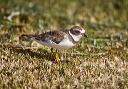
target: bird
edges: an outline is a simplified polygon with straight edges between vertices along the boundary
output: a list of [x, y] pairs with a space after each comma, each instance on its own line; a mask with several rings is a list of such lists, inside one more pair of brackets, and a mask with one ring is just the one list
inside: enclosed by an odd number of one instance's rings
[[60, 63], [59, 57], [58, 57], [56, 52], [53, 52], [53, 48], [57, 50], [59, 49], [63, 49], [68, 50], [68, 49], [73, 47], [74, 46], [79, 42], [82, 37], [88, 37], [85, 33], [85, 29], [84, 29], [80, 26], [73, 26], [73, 27], [69, 29], [57, 30], [47, 32], [40, 34], [35, 35], [23, 34], [20, 36], [24, 36], [34, 39], [36, 42], [48, 47], [51, 47], [51, 51], [53, 54], [53, 55], [55, 58], [54, 62], [59, 63]]

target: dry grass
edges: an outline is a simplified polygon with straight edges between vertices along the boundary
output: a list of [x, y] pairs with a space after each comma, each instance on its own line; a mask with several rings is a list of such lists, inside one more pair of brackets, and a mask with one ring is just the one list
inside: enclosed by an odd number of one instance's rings
[[[36, 0], [21, 0], [22, 1], [14, 0], [5, 0], [1, 1], [0, 8], [0, 68], [0, 88], [5, 89], [20, 89], [18, 88], [26, 89], [30, 88], [31, 89], [128, 89], [128, 10], [127, 8], [128, 4], [127, 0], [119, 0], [121, 1], [111, 0], [104, 1], [98, 0], [85, 0], [81, 1], [75, 0], [74, 1], [70, 0], [61, 1], [57, 0], [40, 1]], [[42, 46], [34, 42], [29, 46], [31, 47], [26, 47], [30, 41], [30, 39], [23, 38], [22, 40], [18, 38], [22, 33], [37, 34], [51, 30], [56, 30], [71, 27], [75, 25], [81, 25], [82, 27], [87, 29], [87, 33], [90, 38], [83, 38], [79, 44], [73, 48], [69, 50], [59, 50], [59, 56], [62, 61], [61, 64], [57, 64], [53, 63], [53, 58], [50, 54], [50, 48]]]

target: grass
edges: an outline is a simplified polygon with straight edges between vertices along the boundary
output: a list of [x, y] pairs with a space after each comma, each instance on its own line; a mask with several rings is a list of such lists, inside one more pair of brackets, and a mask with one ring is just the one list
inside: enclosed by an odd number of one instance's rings
[[[22, 88], [43, 89], [128, 89], [128, 17], [128, 10], [127, 8], [128, 4], [127, 0], [119, 0], [121, 1], [113, 0], [108, 0], [104, 1], [98, 0], [67, 0], [63, 1], [57, 0], [41, 0], [43, 1], [35, 0], [24, 0], [20, 1], [16, 0], [2, 0], [0, 6], [0, 89], [18, 89]], [[75, 25], [80, 25], [86, 29], [86, 32], [89, 38], [83, 38], [78, 44], [78, 45], [69, 50], [60, 50], [58, 54], [62, 62], [59, 64], [54, 63], [52, 55], [50, 55], [50, 48], [40, 45], [34, 42], [30, 45], [29, 43], [32, 39], [25, 38], [19, 39], [20, 35], [25, 33], [32, 34], [39, 34], [46, 31], [53, 30], [57, 30], [66, 28], [70, 28]]]

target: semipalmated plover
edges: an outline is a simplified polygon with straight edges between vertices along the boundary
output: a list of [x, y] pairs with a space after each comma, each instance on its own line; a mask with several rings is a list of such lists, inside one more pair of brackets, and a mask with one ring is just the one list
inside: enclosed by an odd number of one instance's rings
[[[53, 50], [53, 48], [58, 49], [68, 49], [76, 45], [76, 43], [78, 43], [80, 39], [80, 38], [84, 37], [88, 37], [87, 36], [85, 33], [85, 29], [84, 29], [80, 26], [76, 26], [72, 27], [72, 28], [68, 30], [68, 29], [63, 30], [51, 31], [41, 34], [35, 35], [31, 35], [23, 34], [20, 36], [26, 36], [33, 39], [37, 42], [41, 44], [52, 48]], [[55, 62], [58, 62], [56, 63], [60, 62], [58, 57], [57, 57], [56, 53], [53, 53], [55, 57]]]

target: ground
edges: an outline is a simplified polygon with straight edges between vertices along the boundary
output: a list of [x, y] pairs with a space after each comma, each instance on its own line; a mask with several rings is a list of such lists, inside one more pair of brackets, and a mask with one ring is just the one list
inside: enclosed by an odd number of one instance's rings
[[[19, 89], [21, 88], [26, 89], [30, 88], [31, 89], [128, 89], [128, 10], [127, 8], [128, 4], [128, 0], [64, 0], [31, 0], [2, 0], [0, 6], [0, 88], [5, 89]], [[62, 62], [58, 64], [53, 62], [53, 56], [51, 55], [50, 48], [40, 45], [28, 38], [18, 38], [22, 34], [39, 34], [48, 31], [53, 30], [57, 30], [61, 29], [70, 28], [76, 25], [80, 25], [86, 29], [86, 33], [88, 36], [88, 38], [82, 38], [80, 42], [74, 47], [68, 50], [59, 50], [58, 55]]]

